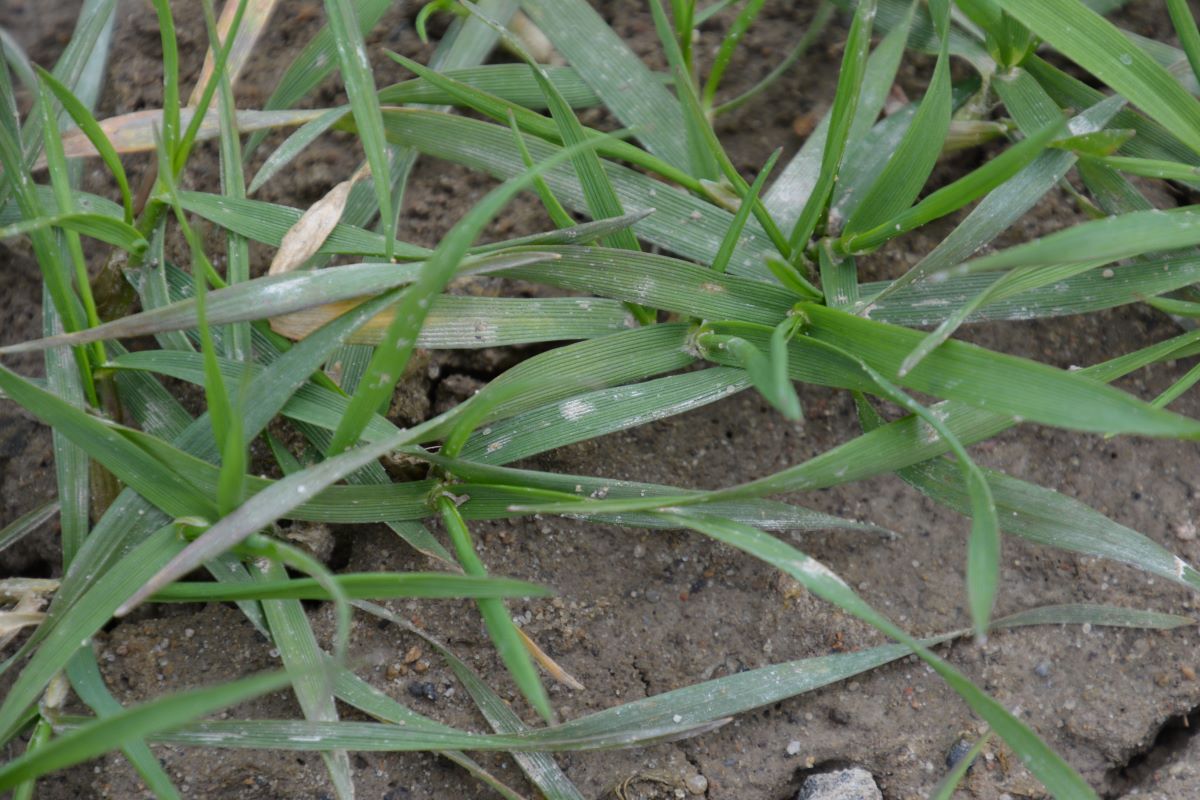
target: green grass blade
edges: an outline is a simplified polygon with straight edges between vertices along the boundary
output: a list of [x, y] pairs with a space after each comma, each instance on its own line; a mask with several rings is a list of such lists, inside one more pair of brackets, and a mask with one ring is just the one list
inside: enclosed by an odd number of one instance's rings
[[470, 211], [445, 237], [417, 279], [404, 293], [396, 306], [395, 315], [384, 337], [384, 342], [376, 350], [367, 373], [352, 398], [349, 411], [335, 432], [329, 451], [336, 454], [357, 441], [371, 413], [391, 396], [396, 382], [402, 375], [433, 297], [440, 293], [452, 277], [471, 244], [491, 218], [519, 192], [530, 185], [535, 177], [560, 162], [575, 155], [576, 151], [595, 145], [590, 141], [566, 148], [536, 168], [510, 180], [493, 190]]
[[[429, 644], [443, 657], [496, 733], [519, 733], [530, 730], [505, 701], [490, 688], [470, 667], [439, 641], [402, 618], [375, 604], [358, 604], [362, 610], [400, 625]], [[539, 753], [513, 752], [513, 756], [529, 779], [548, 800], [583, 800], [583, 796], [549, 754]]]
[[[865, 293], [876, 303], [909, 285], [919, 283], [926, 277], [962, 262], [1009, 227], [1062, 179], [1076, 160], [1070, 152], [1051, 150], [1040, 154], [1033, 162], [1011, 179], [994, 190], [946, 238], [907, 273], [877, 293]], [[1058, 113], [1056, 105], [1026, 72], [1019, 69], [998, 78], [994, 84], [1003, 97], [1011, 98], [1018, 93], [1028, 95], [1032, 99], [1013, 111], [1020, 123], [1025, 125], [1027, 133], [1053, 122]], [[1071, 120], [1069, 129], [1076, 134], [1101, 129], [1124, 104], [1123, 98], [1115, 97], [1099, 102]], [[1011, 93], [1007, 87], [1015, 87]]]
[[959, 785], [990, 739], [990, 731], [979, 738], [974, 745], [953, 764], [950, 770], [938, 783], [929, 795], [930, 800], [951, 800]]
[[50, 520], [59, 512], [59, 500], [51, 500], [23, 514], [0, 530], [0, 552], [37, 530], [41, 525]]
[[12, 761], [0, 768], [0, 789], [11, 788], [19, 783], [101, 755], [114, 747], [146, 737], [287, 685], [288, 675], [280, 673], [267, 673], [212, 687], [178, 693], [98, 719], [61, 735], [35, 752]]
[[[555, 715], [548, 696], [529, 653], [521, 639], [519, 633], [502, 600], [481, 598], [477, 602], [483, 620], [501, 658], [514, 681], [530, 704], [548, 723], [554, 723]], [[453, 544], [458, 559], [467, 575], [483, 576], [487, 574], [485, 566], [476, 552], [474, 543], [453, 499], [442, 493], [437, 499], [437, 505], [447, 532]]]
[[[1200, 435], [1200, 422], [1177, 416], [1163, 417], [1161, 412], [1124, 393], [1094, 383], [1076, 374], [1059, 370], [1034, 362], [996, 353], [951, 340], [932, 352], [919, 366], [898, 381], [902, 386], [974, 405], [996, 412], [1070, 429], [1117, 433], [1121, 432], [1189, 438]], [[915, 347], [925, 336], [917, 331], [876, 324], [832, 309], [806, 304], [802, 307], [810, 322], [804, 334], [853, 353], [890, 380], [894, 379], [910, 345]]]
[[[122, 705], [111, 695], [100, 673], [94, 653], [88, 648], [82, 648], [75, 653], [66, 669], [72, 688], [83, 702], [100, 718], [123, 711]], [[126, 758], [138, 773], [150, 791], [160, 800], [183, 800], [181, 795], [162, 766], [144, 741], [129, 741], [121, 748]]]
[[355, 9], [350, 0], [325, 0], [325, 9], [336, 46], [341, 72], [363, 148], [370, 166], [385, 240], [385, 257], [391, 259], [396, 221], [392, 211], [392, 200], [389, 165], [386, 152], [386, 145], [375, 84]]
[[1192, 182], [1200, 179], [1200, 167], [1173, 161], [1116, 156], [1108, 156], [1101, 159], [1101, 163], [1111, 168], [1133, 175], [1144, 177], [1185, 182]]
[[1186, 0], [1167, 0], [1166, 4], [1171, 21], [1192, 69], [1193, 75], [1200, 77], [1200, 32], [1197, 28], [1196, 20], [1187, 4]]
[[152, 0], [159, 27], [163, 62], [163, 102], [162, 125], [160, 135], [169, 160], [173, 164], [182, 136], [180, 112], [179, 58], [175, 27], [169, 4], [164, 0]]
[[[675, 190], [659, 181], [627, 168], [605, 161], [604, 166], [623, 206], [633, 211], [657, 210], [632, 228], [640, 237], [683, 256], [710, 264], [732, 219], [732, 214], [703, 200]], [[414, 110], [389, 110], [384, 113], [389, 139], [411, 145], [424, 153], [466, 165], [505, 179], [521, 174], [526, 167], [508, 129], [473, 120]], [[759, 224], [749, 223], [729, 267], [729, 272], [770, 276], [764, 265], [766, 257], [776, 254], [776, 249]], [[571, 168], [551, 169], [546, 175], [547, 183], [564, 203], [580, 212], [587, 207], [581, 189]], [[526, 143], [534, 159], [543, 160], [558, 151], [549, 143], [526, 138]]]
[[124, 222], [131, 225], [133, 221], [132, 200], [127, 177], [119, 157], [108, 138], [86, 106], [50, 73], [36, 66], [39, 76], [43, 83], [54, 95], [75, 123], [91, 142], [116, 181], [121, 195], [124, 212]]
[[[291, 108], [331, 74], [338, 63], [334, 34], [330, 25], [321, 29], [301, 52], [287, 67], [272, 93], [263, 105], [263, 110], [284, 109]], [[364, 36], [372, 30], [391, 4], [391, 0], [357, 0], [355, 7], [358, 29]], [[265, 132], [256, 132], [250, 137], [244, 150], [244, 157], [249, 159], [265, 137]]]
[[[1200, 573], [1151, 539], [1110, 519], [1080, 502], [1048, 489], [990, 470], [983, 470], [995, 499], [1001, 530], [1039, 544], [1129, 564], [1150, 574], [1200, 590]], [[943, 459], [936, 459], [899, 470], [899, 476], [936, 501], [961, 513], [968, 513], [969, 500], [957, 468]]]
[[1015, 247], [970, 261], [949, 270], [945, 274], [954, 275], [1065, 263], [1106, 262], [1146, 254], [1145, 242], [1153, 242], [1154, 251], [1167, 251], [1200, 245], [1200, 207], [1183, 207], [1169, 211], [1153, 210], [1129, 213], [1083, 223]]
[[808, 28], [784, 58], [761, 79], [751, 87], [739, 95], [719, 105], [712, 112], [717, 116], [736, 110], [752, 100], [773, 85], [804, 56], [812, 45], [820, 41], [834, 15], [835, 9], [834, 4], [828, 0], [822, 0], [814, 14]]
[[[688, 155], [690, 174], [700, 179], [715, 180], [719, 174], [714, 152], [710, 149], [705, 132], [709, 123], [696, 95], [690, 53], [691, 48], [690, 29], [678, 2], [674, 3], [676, 22], [675, 31], [668, 19], [661, 0], [651, 0], [650, 7], [655, 27], [672, 75], [678, 106], [682, 113], [684, 139]], [[685, 40], [681, 26], [687, 27], [688, 32]]]
[[818, 256], [822, 286], [828, 306], [840, 309], [849, 309], [858, 302], [859, 290], [857, 264], [853, 255], [834, 253], [834, 242], [827, 239], [819, 243]]
[[[603, 514], [650, 510], [666, 505], [723, 502], [798, 490], [812, 490], [851, 482], [916, 464], [946, 453], [949, 447], [916, 417], [911, 416], [896, 421], [804, 462], [767, 477], [715, 492], [689, 493], [638, 499], [626, 497], [616, 500], [578, 500], [574, 502], [521, 507], [526, 512]], [[1200, 353], [1200, 332], [1194, 332], [1144, 348], [1128, 355], [1079, 370], [1075, 375], [1098, 381], [1111, 381], [1149, 364]], [[932, 408], [965, 446], [996, 436], [1016, 424], [1014, 417], [948, 401]], [[804, 353], [804, 357], [825, 352], [820, 347]], [[797, 352], [791, 359], [790, 364], [798, 364]], [[871, 390], [867, 382], [859, 390]]]
[[151, 502], [174, 516], [205, 515], [215, 514], [215, 506], [191, 489], [179, 476], [166, 472], [162, 464], [125, 440], [117, 431], [117, 427], [89, 414], [52, 394], [36, 387], [0, 366], [0, 387], [10, 398], [81, 447], [128, 485], [133, 486]]
[[943, 37], [943, 43], [927, 90], [902, 140], [880, 175], [876, 178], [846, 223], [843, 235], [852, 236], [880, 225], [909, 207], [930, 175], [949, 129], [952, 105], [948, 44], [948, 37]]
[[[493, 599], [545, 596], [551, 594], [546, 588], [529, 582], [488, 576], [406, 572], [339, 573], [332, 578], [349, 599], [360, 600], [406, 598], [414, 597], [440, 599], [460, 598]], [[312, 577], [290, 579], [274, 576], [269, 580], [243, 584], [221, 584], [209, 582], [178, 582], [165, 587], [150, 598], [150, 602], [220, 602], [253, 599], [266, 601], [307, 600], [329, 601], [334, 599], [328, 587]]]
[[[587, 133], [564, 98], [559, 93], [547, 74], [516, 37], [468, 2], [468, 9], [492, 28], [527, 63], [545, 98], [563, 144], [568, 147], [579, 145], [587, 139]], [[603, 168], [599, 157], [594, 149], [582, 149], [570, 159], [583, 191], [590, 215], [597, 220], [622, 216], [625, 212]], [[635, 236], [627, 229], [623, 229], [606, 238], [606, 245], [633, 250], [640, 250]]]
[[[765, 197], [766, 206], [782, 224], [794, 226], [818, 179], [828, 142], [831, 113], [827, 113], [804, 142], [800, 150], [772, 185]], [[887, 34], [868, 58], [860, 90], [854, 119], [849, 130], [847, 145], [857, 144], [876, 122], [891, 87], [905, 49], [912, 14], [908, 14], [905, 21]]]
[[[306, 719], [318, 721], [336, 721], [338, 717], [334, 699], [331, 677], [318, 670], [324, 662], [324, 654], [319, 646], [304, 609], [299, 600], [264, 600], [259, 597], [274, 642], [284, 667], [292, 679], [292, 687]], [[348, 755], [345, 750], [329, 750], [321, 753], [335, 791], [340, 799], [353, 798], [355, 793]], [[286, 581], [287, 572], [284, 566], [275, 561], [268, 561], [265, 567], [258, 567], [257, 577], [265, 581]]]
[[670, 514], [664, 515], [679, 524], [743, 551], [786, 573], [814, 594], [871, 625], [908, 647], [947, 682], [1019, 755], [1027, 768], [1057, 797], [1096, 798], [1096, 794], [1077, 773], [1030, 729], [953, 667], [868, 605], [839, 577], [822, 564], [786, 544], [756, 529], [712, 517], [699, 515]]
[[871, 229], [858, 234], [844, 236], [837, 245], [847, 252], [859, 252], [872, 250], [890, 239], [947, 215], [991, 192], [1008, 181], [1037, 157], [1064, 128], [1060, 122], [1049, 125], [1014, 145], [979, 168], [931, 194], [899, 215]]
[[233, 512], [222, 518], [136, 591], [118, 610], [118, 616], [124, 615], [164, 586], [239, 543], [256, 531], [314, 497], [328, 486], [374, 461], [380, 456], [411, 439], [411, 434], [406, 431], [375, 444], [348, 451], [270, 484]]
[[[90, 527], [91, 475], [88, 455], [84, 450], [54, 429], [52, 436], [60, 512], [60, 532], [64, 571], [69, 566], [85, 539]], [[59, 349], [45, 353], [46, 384], [50, 392], [79, 408], [85, 408], [85, 392], [79, 365], [72, 350]], [[48, 292], [42, 292], [43, 331], [48, 334], [61, 332], [62, 324]], [[0, 533], [0, 551], [5, 545], [6, 537]]]
[[876, 11], [875, 0], [859, 3], [849, 32], [838, 79], [837, 88], [830, 113], [818, 175], [791, 231], [788, 243], [795, 249], [804, 248], [816, 229], [822, 215], [826, 213], [856, 112], [868, 59], [872, 27]]
[[[564, 135], [558, 122], [512, 102], [503, 96], [497, 96], [433, 71], [406, 57], [388, 52], [390, 57], [431, 84], [441, 89], [458, 103], [511, 127], [510, 118], [515, 119], [521, 130], [553, 142], [564, 142]], [[692, 176], [631, 143], [612, 138], [597, 143], [597, 152], [609, 157], [627, 161], [698, 193], [703, 192], [703, 185]], [[532, 81], [539, 90], [547, 91], [539, 105], [550, 107], [550, 99], [557, 93], [561, 101], [554, 103], [560, 119], [572, 108], [558, 89], [545, 67], [537, 66]], [[578, 133], [573, 135], [576, 140], [583, 135], [598, 137], [604, 135], [597, 131], [580, 127]]]
[[738, 370], [718, 368], [660, 378], [642, 383], [574, 395], [569, 399], [537, 408], [491, 425], [472, 436], [461, 453], [463, 459], [484, 463], [503, 463], [520, 459], [575, 442], [682, 413], [726, 397], [746, 388], [748, 381]]
[[1200, 367], [1193, 366], [1190, 370], [1153, 400], [1151, 404], [1158, 408], [1164, 408], [1193, 387], [1200, 379]]
[[[211, 292], [206, 299], [206, 316], [212, 324], [222, 324], [287, 315], [338, 301], [379, 294], [411, 284], [420, 273], [423, 264], [392, 264], [364, 263], [334, 269], [267, 276]], [[0, 349], [4, 353], [15, 353], [104, 340], [191, 329], [198, 325], [197, 302], [193, 296], [72, 334], [61, 334]], [[465, 274], [503, 270], [552, 257], [555, 253], [526, 251], [514, 254], [503, 253], [465, 262], [460, 271]], [[474, 304], [469, 300], [446, 298], [442, 303], [452, 316], [455, 308], [468, 308]], [[602, 327], [612, 324], [614, 318], [606, 316], [600, 307], [596, 325]], [[384, 307], [371, 306], [376, 313]]]
[[[523, 109], [546, 110], [546, 96], [525, 65], [515, 64], [489, 64], [484, 66], [437, 70], [435, 74], [449, 80], [497, 97]], [[381, 103], [389, 105], [418, 104], [435, 106], [460, 104], [462, 99], [455, 93], [448, 92], [435, 82], [420, 78], [384, 87], [379, 93]], [[573, 109], [593, 108], [601, 104], [601, 100], [573, 67], [541, 65], [556, 89]]]
[[310, 144], [345, 117], [347, 110], [346, 106], [329, 109], [316, 118], [304, 123], [295, 131], [266, 159], [253, 178], [247, 192], [253, 194], [272, 177], [289, 164]]
[[742, 38], [761, 12], [765, 0], [748, 0], [723, 38], [713, 62], [701, 93], [701, 101], [704, 108], [709, 109], [713, 107], [716, 93], [732, 58]]
[[57, 227], [96, 239], [134, 254], [142, 252], [148, 247], [148, 243], [136, 229], [120, 220], [99, 214], [84, 212], [69, 212], [29, 219], [0, 228], [0, 238], [9, 238]]
[[633, 128], [648, 150], [681, 169], [688, 169], [689, 157], [685, 141], [677, 134], [685, 127], [678, 103], [637, 57], [585, 0], [523, 0], [520, 7], [544, 33], [624, 125]]
[[[0, 704], [0, 737], [7, 741], [21, 722], [24, 712], [37, 698], [53, 676], [63, 669], [76, 651], [110, 619], [116, 607], [173, 555], [181, 550], [182, 542], [174, 525], [168, 525], [158, 530], [98, 579], [93, 585], [67, 613], [52, 621], [48, 619], [43, 624], [47, 629], [41, 633], [41, 642]], [[16, 763], [11, 761], [8, 766], [0, 769], [1, 776]]]
[[1115, 26], [1076, 0], [996, 0], [997, 4], [1062, 53], [1140, 107], [1151, 117], [1163, 125], [1195, 152], [1200, 152], [1200, 103], [1185, 90], [1159, 65], [1121, 34]]
[[[223, 21], [229, 25], [226, 35], [234, 39], [226, 49], [218, 39], [218, 24], [214, 18], [210, 0], [205, 0], [205, 16], [209, 34], [209, 50], [206, 66], [211, 62], [219, 82], [218, 109], [220, 117], [220, 149], [221, 186], [224, 196], [244, 198], [246, 193], [232, 84], [272, 10], [275, 0], [269, 0], [240, 7], [228, 3], [223, 13]], [[244, 237], [226, 232], [226, 280], [230, 285], [249, 280], [249, 244]], [[249, 325], [240, 323], [231, 326], [223, 343], [225, 354], [236, 359], [249, 360], [251, 348]], [[246, 31], [241, 28], [242, 16], [253, 5], [253, 17]]]
[[[437, 724], [415, 713], [345, 669], [337, 671], [337, 690], [339, 699], [358, 708], [378, 720], [398, 725], [433, 726]], [[438, 754], [463, 767], [474, 777], [489, 786], [507, 800], [526, 800], [523, 796], [517, 793], [460, 751], [452, 750], [439, 750]], [[378, 615], [388, 614], [386, 609], [368, 604], [359, 604], [363, 609]]]
[[771, 154], [763, 165], [746, 195], [741, 201], [730, 225], [712, 262], [714, 272], [725, 273], [755, 205], [760, 202], [759, 197], [766, 180], [771, 173], [782, 151], [778, 149]]

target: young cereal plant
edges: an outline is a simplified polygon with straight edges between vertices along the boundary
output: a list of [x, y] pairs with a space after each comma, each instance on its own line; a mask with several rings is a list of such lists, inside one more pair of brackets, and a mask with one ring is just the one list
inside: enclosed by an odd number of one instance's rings
[[[1022, 424], [1107, 436], [1200, 440], [1200, 421], [1169, 408], [1200, 380], [1200, 331], [1200, 206], [1186, 205], [1200, 186], [1200, 34], [1185, 2], [1165, 2], [1181, 48], [1130, 34], [1101, 15], [1122, 3], [1096, 0], [815, 0], [782, 59], [748, 81], [742, 44], [776, 10], [770, 0], [645, 0], [658, 51], [649, 67], [588, 0], [439, 0], [409, 15], [416, 30], [449, 24], [420, 60], [375, 45], [389, 0], [325, 0], [320, 29], [285, 68], [261, 109], [236, 107], [252, 56], [290, 16], [276, 0], [203, 0], [207, 57], [194, 86], [182, 74], [175, 7], [151, 0], [162, 51], [162, 107], [96, 119], [118, 9], [115, 0], [86, 0], [74, 33], [56, 64], [32, 64], [8, 35], [0, 37], [0, 235], [30, 252], [41, 272], [43, 335], [9, 336], [0, 355], [43, 354], [44, 378], [0, 366], [2, 400], [52, 429], [57, 497], [0, 529], [1, 551], [58, 517], [63, 560], [54, 580], [17, 576], [0, 581], [5, 693], [0, 704], [0, 790], [57, 797], [40, 778], [118, 749], [156, 797], [184, 797], [152, 745], [318, 752], [339, 799], [370, 791], [351, 753], [429, 751], [445, 756], [500, 796], [585, 797], [553, 753], [646, 745], [706, 734], [741, 714], [915, 656], [977, 715], [983, 738], [931, 791], [950, 798], [979, 752], [1003, 745], [1054, 798], [1098, 798], [1097, 790], [1018, 713], [979, 687], [942, 646], [1032, 624], [1174, 629], [1194, 622], [1177, 614], [1074, 602], [994, 615], [1005, 590], [1003, 547], [1014, 539], [1130, 566], [1154, 579], [1200, 591], [1200, 573], [1175, 553], [1071, 497], [978, 464], [972, 448]], [[496, 575], [479, 540], [482, 522], [541, 516], [637, 529], [689, 531], [765, 564], [832, 608], [875, 629], [885, 643], [743, 670], [560, 721], [562, 691], [589, 692], [514, 619], [514, 601], [573, 589]], [[706, 490], [555, 471], [535, 456], [686, 413], [750, 390], [789, 425], [805, 419], [798, 384], [850, 393], [862, 432], [794, 464]], [[951, 632], [918, 636], [780, 533], [882, 529], [799, 506], [789, 498], [893, 473], [938, 504], [965, 515], [961, 620]], [[282, 668], [129, 703], [104, 677], [91, 640], [116, 620], [183, 603], [233, 603], [278, 654]], [[1143, 303], [1179, 321], [1179, 334], [1069, 371], [957, 339], [963, 325], [1088, 314]], [[791, 157], [785, 140], [750, 175], [731, 157], [722, 119], [752, 113], [815, 48], [837, 42], [840, 62], [830, 102]], [[467, 693], [492, 732], [474, 732], [396, 700], [373, 683], [360, 623], [369, 616], [420, 638]], [[513, 347], [512, 365], [461, 402], [402, 424], [387, 412], [431, 352]], [[405, 203], [422, 194], [418, 159], [439, 158], [497, 181], [431, 248], [403, 239]], [[491, 686], [431, 630], [379, 603], [471, 598], [506, 676]], [[253, 198], [319, 140], [332, 136], [360, 162], [307, 209]], [[427, 571], [337, 569], [293, 531], [333, 524], [359, 533], [382, 523], [399, 537], [373, 563], [423, 558]], [[522, 194], [541, 203], [548, 230], [483, 241], [491, 223]], [[1041, 201], [1065, 195], [1088, 216], [1031, 239], [1019, 225]], [[1160, 395], [1140, 397], [1111, 384], [1154, 364], [1177, 373]], [[298, 718], [263, 718], [238, 704], [287, 688], [296, 699]], [[530, 787], [512, 783], [467, 751], [510, 753]], [[320, 86], [335, 74], [348, 105], [319, 108]], [[81, 164], [111, 177], [111, 190], [85, 191]], [[883, 261], [909, 266], [884, 280], [861, 279]], [[906, 63], [920, 76], [920, 92], [898, 91]], [[195, 166], [200, 157], [218, 159], [217, 181]], [[460, 289], [485, 277], [500, 295]], [[680, 424], [668, 436], [703, 436]], [[397, 68], [412, 77], [384, 86]]]

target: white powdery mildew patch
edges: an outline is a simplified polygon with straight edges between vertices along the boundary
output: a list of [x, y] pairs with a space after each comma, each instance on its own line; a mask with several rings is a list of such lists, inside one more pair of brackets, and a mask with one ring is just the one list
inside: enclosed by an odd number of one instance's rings
[[559, 410], [562, 418], [568, 421], [575, 421], [591, 413], [595, 410], [595, 406], [590, 402], [578, 399], [572, 399], [561, 404]]
[[800, 571], [813, 578], [832, 580], [841, 585], [846, 586], [845, 582], [835, 573], [819, 561], [810, 558], [806, 560], [796, 562], [796, 566]]
[[511, 437], [504, 436], [488, 444], [486, 448], [487, 453], [493, 453], [501, 449], [511, 441]]

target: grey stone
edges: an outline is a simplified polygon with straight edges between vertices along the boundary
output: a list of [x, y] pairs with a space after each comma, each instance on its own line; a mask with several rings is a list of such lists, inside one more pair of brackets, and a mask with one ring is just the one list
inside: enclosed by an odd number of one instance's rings
[[855, 767], [831, 772], [812, 775], [807, 778], [795, 800], [882, 800], [882, 794], [875, 783], [871, 774], [862, 768]]

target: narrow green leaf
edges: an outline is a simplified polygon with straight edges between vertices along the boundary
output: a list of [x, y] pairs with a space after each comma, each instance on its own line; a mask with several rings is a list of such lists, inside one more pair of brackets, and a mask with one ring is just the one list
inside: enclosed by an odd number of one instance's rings
[[[710, 264], [733, 218], [730, 213], [706, 201], [674, 189], [662, 182], [620, 165], [604, 161], [604, 167], [624, 207], [634, 211], [657, 210], [632, 227], [640, 237], [689, 259]], [[509, 129], [474, 120], [415, 110], [385, 110], [385, 122], [390, 140], [415, 147], [425, 154], [453, 161], [505, 179], [521, 174], [526, 169]], [[778, 252], [758, 222], [748, 223], [729, 267], [731, 273], [770, 276], [763, 264], [766, 258]], [[570, 166], [548, 170], [545, 181], [565, 204], [579, 212], [587, 209], [581, 188]], [[559, 151], [553, 144], [526, 137], [526, 143], [534, 159], [544, 159]]]
[[860, 252], [874, 249], [890, 239], [924, 225], [961, 208], [1004, 184], [1036, 158], [1063, 129], [1063, 122], [1049, 125], [1006, 150], [977, 169], [936, 191], [905, 211], [874, 228], [855, 235], [843, 236], [838, 246], [848, 252]]
[[1200, 31], [1186, 0], [1166, 0], [1167, 9], [1174, 28], [1194, 74], [1200, 80]]
[[951, 769], [937, 784], [929, 796], [931, 800], [951, 800], [959, 785], [990, 739], [990, 732], [980, 737], [970, 749], [951, 765]]
[[[926, 92], [902, 140], [880, 175], [874, 181], [846, 223], [843, 234], [849, 237], [881, 225], [909, 207], [930, 175], [949, 129], [952, 106], [951, 84], [949, 60], [949, 37], [943, 36], [938, 58]], [[934, 13], [935, 21], [940, 27], [946, 25], [943, 13]], [[944, 6], [947, 15], [949, 3]]]
[[1161, 412], [1122, 392], [1093, 383], [1075, 373], [1058, 370], [1039, 363], [992, 352], [963, 343], [947, 341], [907, 375], [898, 377], [898, 369], [908, 351], [925, 337], [919, 332], [875, 323], [831, 309], [805, 303], [803, 309], [811, 324], [803, 330], [806, 335], [853, 353], [889, 379], [897, 375], [900, 385], [993, 411], [1070, 429], [1186, 437], [1200, 436], [1200, 422], [1178, 416], [1161, 416]]
[[1117, 156], [1108, 156], [1101, 159], [1101, 162], [1110, 168], [1130, 174], [1144, 177], [1187, 182], [1192, 182], [1200, 179], [1200, 167], [1193, 165], [1170, 161]]
[[[549, 724], [554, 722], [555, 715], [548, 696], [526, 647], [502, 600], [479, 598], [477, 603], [487, 629], [505, 666], [527, 700]], [[459, 562], [467, 574], [481, 577], [487, 575], [486, 568], [476, 552], [474, 543], [453, 499], [443, 493], [437, 499], [437, 505], [447, 532], [452, 542]]]
[[134, 254], [140, 253], [148, 247], [148, 243], [136, 229], [120, 220], [103, 215], [87, 212], [70, 212], [49, 216], [42, 216], [5, 226], [0, 229], [0, 238], [9, 238], [55, 227], [60, 227], [113, 245]]
[[[489, 576], [407, 572], [340, 573], [332, 577], [349, 599], [389, 599], [405, 597], [440, 598], [509, 598], [546, 596], [551, 593], [542, 586], [527, 582]], [[269, 601], [296, 600], [333, 600], [333, 594], [315, 578], [288, 579], [275, 576], [268, 580], [244, 584], [222, 584], [207, 582], [178, 582], [165, 587], [150, 598], [150, 602], [218, 602], [251, 599]]]
[[[123, 707], [110, 693], [99, 670], [94, 653], [88, 648], [80, 648], [66, 667], [72, 688], [82, 701], [100, 718], [122, 711]], [[129, 741], [120, 749], [141, 777], [150, 791], [160, 800], [183, 800], [181, 795], [145, 741]]]
[[578, 150], [595, 146], [591, 140], [566, 148], [536, 168], [510, 180], [493, 190], [470, 211], [445, 237], [414, 283], [401, 297], [383, 342], [376, 350], [367, 373], [352, 398], [349, 411], [335, 432], [329, 451], [336, 455], [358, 440], [371, 412], [392, 394], [396, 382], [402, 375], [433, 297], [440, 293], [452, 277], [471, 244], [491, 218], [520, 191], [528, 187], [536, 176], [576, 154]]
[[748, 0], [723, 38], [711, 66], [701, 94], [701, 100], [704, 108], [712, 108], [717, 90], [733, 56], [746, 32], [761, 12], [765, 0]]
[[1085, 799], [1098, 796], [1071, 767], [1030, 729], [995, 700], [978, 688], [958, 670], [938, 657], [922, 644], [865, 603], [844, 581], [824, 565], [786, 544], [756, 529], [708, 516], [684, 514], [666, 514], [665, 516], [681, 525], [741, 550], [785, 572], [814, 594], [866, 622], [909, 648], [938, 674], [1020, 755], [1025, 766], [1056, 796]]
[[806, 246], [817, 227], [822, 215], [826, 213], [856, 112], [868, 59], [872, 27], [876, 11], [875, 0], [868, 0], [858, 4], [848, 37], [839, 74], [836, 93], [826, 129], [819, 173], [791, 231], [788, 243], [797, 250]]
[[[900, 25], [893, 27], [871, 54], [867, 61], [853, 121], [849, 130], [847, 146], [852, 148], [874, 126], [892, 85], [904, 51], [916, 3], [910, 3], [910, 12]], [[830, 112], [824, 116], [766, 194], [765, 201], [767, 207], [782, 224], [794, 226], [818, 179], [828, 141], [829, 129], [832, 117]], [[818, 12], [831, 9], [830, 4], [826, 4]]]
[[776, 149], [763, 165], [746, 195], [741, 201], [730, 225], [712, 262], [712, 267], [715, 272], [724, 273], [742, 236], [744, 229], [755, 206], [759, 202], [759, 196], [767, 178], [771, 173], [783, 149]]
[[169, 159], [173, 164], [180, 142], [181, 135], [179, 69], [178, 49], [175, 28], [169, 4], [166, 0], [152, 0], [159, 27], [162, 52], [163, 70], [163, 105], [162, 124], [160, 135]]
[[[44, 622], [41, 642], [7, 693], [0, 707], [0, 733], [6, 741], [21, 723], [25, 710], [34, 702], [51, 679], [66, 666], [74, 653], [110, 619], [116, 607], [173, 555], [181, 550], [182, 542], [174, 524], [162, 527], [96, 580], [70, 612], [54, 620]], [[12, 770], [17, 760], [0, 769], [0, 780]], [[102, 752], [114, 746], [115, 741], [109, 741]]]
[[[297, 57], [289, 64], [263, 106], [263, 110], [286, 109], [292, 107], [332, 73], [338, 62], [332, 26], [325, 26], [313, 37]], [[355, 7], [358, 29], [363, 36], [369, 33], [391, 5], [391, 0], [356, 0]], [[265, 132], [256, 132], [250, 138], [244, 150], [244, 157], [248, 159], [254, 152], [266, 136]]]
[[[566, 400], [549, 404], [490, 425], [472, 437], [460, 454], [463, 459], [485, 463], [506, 463], [569, 444], [682, 413], [732, 395], [746, 387], [747, 382], [737, 369], [716, 368], [660, 378], [631, 385], [576, 394]], [[767, 392], [774, 388], [768, 383]]]
[[124, 222], [131, 226], [133, 222], [132, 199], [126, 174], [116, 151], [88, 108], [68, 89], [50, 73], [35, 65], [39, 76], [44, 84], [55, 96], [72, 119], [93, 145], [116, 181], [121, 195], [124, 212]]
[[0, 530], [0, 552], [37, 530], [41, 525], [53, 518], [59, 511], [59, 500], [51, 500], [23, 514]]
[[[907, 286], [921, 282], [928, 275], [940, 272], [966, 259], [1009, 227], [1062, 179], [1075, 161], [1072, 153], [1052, 150], [1043, 153], [1015, 176], [988, 194], [963, 222], [907, 273], [877, 293], [865, 292], [873, 305]], [[997, 78], [994, 84], [1027, 134], [1053, 123], [1059, 112], [1056, 104], [1027, 72], [1019, 69]], [[1123, 98], [1113, 97], [1095, 104], [1071, 120], [1068, 126], [1072, 132], [1083, 133], [1101, 128], [1125, 104]], [[1029, 99], [1013, 108], [1013, 100], [1023, 96]]]
[[0, 768], [0, 789], [11, 788], [19, 783], [101, 755], [113, 748], [176, 727], [183, 723], [286, 686], [290, 678], [284, 673], [267, 673], [211, 687], [178, 693], [98, 719], [60, 735], [44, 747], [10, 762]]
[[355, 10], [350, 0], [325, 0], [325, 10], [336, 47], [343, 81], [348, 95], [359, 135], [370, 167], [382, 224], [386, 258], [392, 259], [396, 220], [392, 212], [392, 199], [384, 133], [373, 75]]
[[585, 0], [522, 0], [521, 7], [537, 27], [542, 30], [622, 123], [633, 129], [649, 150], [682, 170], [690, 164], [685, 142], [678, 134], [685, 127], [678, 103], [612, 29]]
[[1178, 84], [1164, 69], [1122, 35], [1115, 26], [1077, 0], [995, 0], [998, 4], [1051, 45], [1147, 112], [1193, 150], [1200, 153], [1200, 103]]
[[8, 397], [84, 449], [93, 458], [103, 464], [126, 484], [134, 487], [151, 502], [173, 516], [215, 515], [215, 507], [205, 498], [199, 495], [178, 476], [166, 471], [163, 464], [127, 441], [117, 431], [117, 426], [100, 419], [37, 387], [0, 366], [0, 387]]

